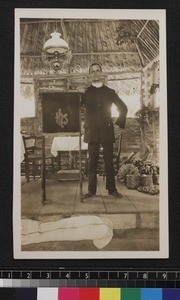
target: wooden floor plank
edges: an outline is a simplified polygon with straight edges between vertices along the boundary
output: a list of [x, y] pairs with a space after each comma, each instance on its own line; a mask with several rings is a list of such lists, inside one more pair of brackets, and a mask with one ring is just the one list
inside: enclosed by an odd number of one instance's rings
[[[102, 198], [99, 192], [97, 192], [97, 194], [91, 198], [83, 199], [83, 203], [81, 200], [78, 193], [77, 193], [75, 201], [74, 209], [74, 213], [77, 214], [97, 214], [97, 212], [100, 213], [106, 213], [105, 207], [104, 207], [103, 203]], [[83, 181], [83, 190], [84, 194], [87, 193], [88, 189], [88, 181], [89, 180], [85, 179]], [[79, 191], [79, 186], [78, 189]]]
[[53, 180], [50, 185], [47, 182], [47, 199], [51, 200], [47, 202], [41, 210], [41, 214], [55, 214], [72, 215], [73, 213], [74, 201], [76, 194], [77, 189], [78, 181], [61, 181]]
[[42, 205], [41, 188], [40, 181], [35, 181], [33, 180], [23, 185], [23, 188], [21, 194], [21, 214], [23, 217], [27, 216], [31, 216], [38, 215], [40, 212]]
[[24, 183], [24, 178], [22, 178], [23, 185], [22, 183], [21, 188], [21, 197], [22, 199], [28, 196], [31, 192], [35, 193], [39, 193], [40, 186], [41, 182], [40, 184], [40, 178], [36, 178], [35, 180], [31, 179], [29, 182], [25, 181]]
[[[40, 180], [32, 180], [28, 183], [23, 184], [21, 188], [22, 215], [24, 216], [36, 214], [46, 215], [56, 215], [89, 214], [132, 213], [159, 213], [159, 196], [153, 196], [138, 192], [137, 190], [129, 190], [123, 183], [116, 182], [116, 185], [119, 191], [123, 194], [123, 198], [118, 199], [108, 195], [107, 191], [105, 188], [105, 182], [102, 177], [98, 177], [97, 195], [91, 198], [85, 199], [81, 202], [80, 196], [79, 181], [70, 181], [46, 180], [46, 191], [48, 202], [41, 208], [41, 194], [41, 184]], [[84, 177], [83, 184], [83, 193], [87, 193], [88, 187], [88, 179]]]
[[[28, 183], [23, 184], [21, 191], [22, 196], [21, 205], [22, 218], [26, 218], [35, 219], [46, 222], [50, 221], [54, 221], [75, 215], [82, 215], [86, 214], [109, 218], [113, 222], [114, 230], [113, 238], [109, 244], [100, 251], [133, 251], [158, 251], [159, 243], [158, 219], [159, 207], [159, 197], [144, 194], [137, 191], [128, 190], [125, 185], [118, 182], [116, 184], [119, 192], [123, 193], [123, 198], [117, 199], [111, 196], [109, 196], [105, 187], [105, 182], [102, 177], [98, 177], [97, 195], [81, 202], [79, 190], [79, 181], [67, 181], [47, 180], [46, 193], [47, 191], [47, 201], [43, 206], [41, 202], [41, 184], [40, 179], [36, 181], [32, 180]], [[94, 245], [92, 241], [76, 241], [72, 243], [71, 241], [65, 242], [50, 242], [23, 246], [23, 251], [99, 251]], [[88, 179], [84, 177], [83, 184], [83, 193], [86, 193], [88, 188]], [[144, 226], [143, 229], [138, 229], [136, 224]], [[137, 223], [137, 214], [140, 217]], [[153, 227], [157, 229], [152, 229]]]
[[136, 211], [136, 210], [134, 206], [129, 200], [125, 193], [123, 193], [121, 187], [118, 187], [118, 191], [123, 194], [123, 197], [121, 198], [116, 198], [113, 196], [108, 195], [108, 192], [105, 187], [105, 181], [102, 180], [102, 178], [99, 178], [98, 181], [98, 186], [100, 190], [104, 204], [104, 205], [106, 208], [106, 212], [109, 213], [126, 213], [124, 212], [135, 213]]
[[117, 182], [117, 185], [120, 189], [121, 187], [122, 194], [123, 192], [138, 212], [149, 212], [158, 211], [159, 209], [159, 195], [152, 195], [140, 192], [136, 190], [128, 189], [125, 185], [120, 183], [121, 182]]

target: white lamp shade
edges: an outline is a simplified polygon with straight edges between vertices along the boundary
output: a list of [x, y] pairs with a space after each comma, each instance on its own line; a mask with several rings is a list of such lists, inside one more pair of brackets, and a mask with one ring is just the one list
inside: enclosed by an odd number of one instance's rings
[[55, 52], [56, 51], [60, 53], [64, 53], [68, 52], [69, 48], [69, 47], [66, 41], [61, 38], [60, 39], [61, 34], [57, 32], [53, 32], [52, 34], [51, 32], [51, 38], [45, 42], [44, 46], [44, 50], [49, 53], [51, 54]]

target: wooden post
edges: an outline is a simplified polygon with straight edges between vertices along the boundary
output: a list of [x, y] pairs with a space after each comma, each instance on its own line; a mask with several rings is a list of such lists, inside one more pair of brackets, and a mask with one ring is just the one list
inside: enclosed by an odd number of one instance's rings
[[123, 134], [121, 133], [119, 137], [118, 143], [118, 147], [117, 160], [117, 174], [119, 170], [119, 168], [120, 157], [122, 146], [122, 142]]
[[141, 72], [141, 76], [140, 89], [140, 102], [141, 108], [142, 108], [144, 104], [143, 97], [142, 84], [144, 74], [143, 71], [145, 69], [142, 69]]
[[46, 174], [45, 166], [46, 168], [45, 163], [45, 138], [46, 137], [42, 136], [42, 158], [41, 173], [41, 179], [42, 195], [42, 203], [43, 205], [46, 200], [46, 183], [45, 172]]
[[[140, 101], [141, 109], [142, 109], [144, 105], [143, 90], [144, 86], [143, 88], [144, 71], [144, 67], [141, 71], [141, 76], [140, 91]], [[142, 126], [142, 124], [140, 124], [140, 145], [139, 149], [141, 158], [142, 156], [143, 150], [143, 146], [145, 141], [144, 140], [144, 132]]]
[[82, 157], [81, 153], [82, 155], [81, 150], [81, 93], [79, 96], [79, 168], [80, 184], [80, 198], [82, 202], [83, 197], [82, 186]]
[[[157, 158], [157, 150], [156, 137], [156, 133], [155, 120], [156, 122], [155, 113], [155, 98], [154, 100], [155, 96], [155, 90], [154, 93], [152, 95], [152, 107], [154, 111], [153, 110], [152, 119], [152, 133], [153, 137], [152, 135], [153, 145], [153, 162], [155, 162]], [[155, 61], [152, 66], [153, 77], [152, 84], [156, 84], [156, 80], [155, 71], [156, 71], [155, 66]]]
[[137, 49], [141, 63], [141, 64], [144, 68], [145, 64], [144, 59], [139, 46], [138, 43], [138, 41], [135, 41], [135, 45]]

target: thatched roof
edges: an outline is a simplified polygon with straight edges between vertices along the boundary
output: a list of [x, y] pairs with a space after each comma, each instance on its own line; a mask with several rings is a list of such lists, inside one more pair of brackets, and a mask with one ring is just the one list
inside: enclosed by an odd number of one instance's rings
[[[153, 20], [112, 20], [90, 19], [29, 19], [24, 18], [20, 20], [20, 41], [21, 63], [21, 75], [24, 77], [32, 77], [40, 75], [52, 75], [56, 72], [47, 66], [43, 58], [42, 52], [45, 41], [49, 39], [52, 32], [56, 31], [61, 33], [63, 38], [68, 42], [72, 55], [69, 66], [55, 73], [66, 74], [79, 74], [86, 75], [90, 64], [94, 62], [98, 62], [102, 64], [104, 73], [108, 75], [108, 80], [111, 80], [111, 85], [115, 86], [117, 81], [119, 87], [123, 85], [127, 87], [127, 81], [129, 85], [129, 90], [136, 89], [139, 83], [139, 73], [141, 69], [156, 57], [159, 53], [159, 25], [157, 21]], [[133, 80], [133, 87], [130, 85]]]

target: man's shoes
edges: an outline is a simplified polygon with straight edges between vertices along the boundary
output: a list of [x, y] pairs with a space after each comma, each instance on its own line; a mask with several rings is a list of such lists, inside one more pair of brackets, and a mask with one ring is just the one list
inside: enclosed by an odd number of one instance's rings
[[124, 196], [116, 190], [112, 191], [108, 191], [108, 194], [117, 198], [121, 198]]
[[82, 197], [85, 198], [92, 198], [95, 194], [96, 193], [89, 192], [87, 193]]

